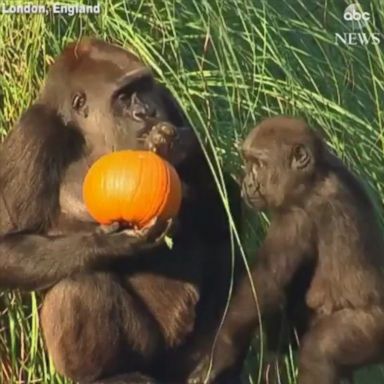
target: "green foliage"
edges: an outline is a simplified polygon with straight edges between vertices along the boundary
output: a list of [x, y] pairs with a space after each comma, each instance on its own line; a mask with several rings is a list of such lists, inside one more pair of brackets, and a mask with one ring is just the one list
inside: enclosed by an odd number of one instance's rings
[[[347, 164], [362, 176], [382, 212], [384, 169], [382, 160], [384, 145], [384, 110], [383, 106], [384, 68], [383, 45], [349, 46], [335, 43], [335, 34], [350, 31], [342, 17], [346, 3], [339, 0], [317, 1], [291, 0], [143, 0], [101, 1], [101, 15], [0, 15], [0, 131], [4, 135], [36, 96], [50, 62], [68, 42], [84, 35], [93, 35], [131, 48], [153, 67], [157, 77], [169, 87], [185, 108], [204, 145], [216, 149], [211, 161], [225, 203], [226, 193], [222, 186], [222, 170], [240, 174], [240, 164], [236, 144], [260, 118], [282, 113], [303, 116], [322, 131], [329, 143]], [[62, 383], [43, 351], [43, 344], [38, 331], [38, 298], [34, 295], [4, 292], [0, 296], [0, 383]], [[372, 18], [367, 31], [381, 31], [384, 26], [384, 4], [379, 0], [362, 2], [362, 8], [371, 12]], [[259, 343], [255, 343], [254, 349], [247, 361], [247, 375], [251, 384], [259, 381]], [[257, 226], [249, 219], [243, 244], [246, 250], [261, 238], [264, 219]], [[361, 372], [358, 382], [366, 384], [384, 381], [380, 369]], [[294, 382], [295, 370], [293, 354], [286, 359], [289, 382]], [[67, 2], [79, 5], [78, 1]]]

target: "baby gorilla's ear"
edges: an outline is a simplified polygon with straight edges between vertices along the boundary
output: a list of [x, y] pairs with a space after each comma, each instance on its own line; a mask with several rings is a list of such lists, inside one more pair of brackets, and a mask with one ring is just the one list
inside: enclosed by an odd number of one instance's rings
[[294, 144], [291, 149], [290, 164], [291, 168], [297, 170], [303, 170], [307, 169], [310, 164], [312, 163], [313, 159], [312, 153], [311, 151], [306, 145], [302, 144]]

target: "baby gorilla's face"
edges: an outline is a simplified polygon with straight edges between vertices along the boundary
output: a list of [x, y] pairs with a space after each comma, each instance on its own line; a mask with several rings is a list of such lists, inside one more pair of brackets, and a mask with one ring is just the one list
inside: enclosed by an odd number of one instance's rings
[[249, 206], [258, 210], [280, 208], [296, 201], [304, 196], [308, 183], [315, 170], [315, 159], [313, 153], [313, 145], [314, 137], [308, 133], [308, 128], [303, 129], [302, 135], [299, 128], [299, 134], [292, 129], [292, 120], [288, 120], [272, 118], [264, 121], [258, 126], [252, 130], [245, 140], [242, 147], [242, 153], [245, 163], [245, 173], [242, 185], [242, 196]]

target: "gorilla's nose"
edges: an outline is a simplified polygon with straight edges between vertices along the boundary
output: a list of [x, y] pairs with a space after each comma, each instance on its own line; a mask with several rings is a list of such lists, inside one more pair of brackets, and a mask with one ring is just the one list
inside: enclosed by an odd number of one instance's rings
[[132, 95], [130, 104], [127, 110], [135, 121], [142, 121], [145, 116], [146, 116], [147, 112], [148, 106], [139, 99], [136, 92]]
[[258, 191], [259, 189], [259, 185], [256, 180], [253, 177], [247, 176], [244, 179], [243, 184], [243, 188], [241, 189], [245, 190], [248, 195], [252, 195]]
[[241, 189], [241, 197], [247, 206], [251, 208], [252, 206], [250, 199], [250, 197], [248, 193], [247, 188], [243, 182], [243, 185]]
[[250, 184], [245, 178], [242, 184], [241, 193], [242, 198], [246, 199], [248, 197], [250, 188]]
[[241, 188], [241, 195], [242, 199], [246, 199], [247, 198], [247, 194], [245, 189], [244, 186]]
[[260, 197], [260, 184], [252, 174], [247, 174], [243, 180], [241, 194], [242, 198], [245, 200], [248, 205], [251, 205], [251, 201]]

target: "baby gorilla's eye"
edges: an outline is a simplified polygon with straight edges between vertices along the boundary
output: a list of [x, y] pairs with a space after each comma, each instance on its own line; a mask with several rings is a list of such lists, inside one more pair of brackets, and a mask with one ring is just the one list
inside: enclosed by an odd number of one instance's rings
[[253, 163], [252, 168], [252, 173], [256, 175], [257, 175], [260, 168], [257, 164], [258, 163]]
[[253, 161], [253, 164], [256, 169], [258, 169], [263, 168], [265, 164], [264, 163], [264, 162], [257, 158], [256, 157]]

